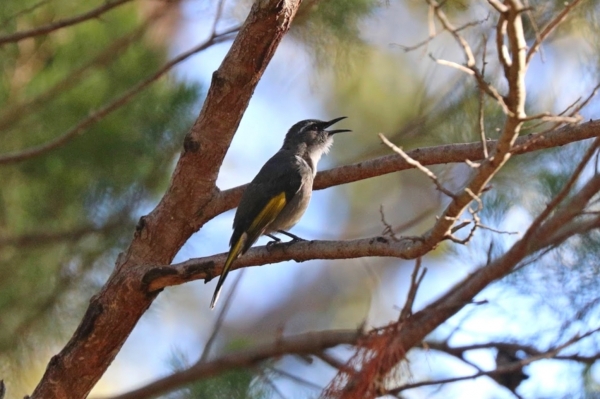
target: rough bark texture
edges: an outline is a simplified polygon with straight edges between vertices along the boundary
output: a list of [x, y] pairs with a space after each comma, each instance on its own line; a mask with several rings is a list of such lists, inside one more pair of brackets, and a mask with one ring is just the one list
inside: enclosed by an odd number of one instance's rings
[[140, 318], [157, 295], [147, 295], [142, 283], [144, 265], [168, 264], [188, 238], [206, 222], [199, 211], [218, 195], [215, 183], [220, 166], [257, 83], [285, 33], [289, 28], [301, 0], [266, 0], [255, 2], [245, 23], [220, 67], [213, 75], [213, 80], [201, 113], [184, 142], [184, 147], [172, 178], [170, 187], [154, 211], [140, 220], [129, 248], [118, 258], [115, 269], [101, 291], [93, 297], [81, 323], [64, 349], [50, 360], [44, 375], [30, 398], [84, 398], [103, 374]]

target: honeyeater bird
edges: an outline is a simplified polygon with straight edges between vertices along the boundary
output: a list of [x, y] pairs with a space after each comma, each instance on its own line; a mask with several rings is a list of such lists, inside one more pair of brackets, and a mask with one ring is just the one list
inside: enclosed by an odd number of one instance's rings
[[230, 249], [217, 284], [210, 306], [213, 309], [217, 301], [223, 284], [234, 260], [247, 251], [261, 235], [267, 235], [279, 242], [271, 233], [278, 232], [289, 236], [296, 240], [299, 238], [286, 231], [296, 224], [304, 213], [311, 199], [313, 180], [317, 171], [317, 164], [323, 154], [327, 152], [332, 144], [334, 134], [351, 131], [346, 129], [325, 130], [346, 117], [340, 117], [330, 121], [304, 120], [293, 125], [286, 134], [282, 148], [268, 160], [244, 191], [235, 215], [233, 225], [233, 233], [230, 240]]

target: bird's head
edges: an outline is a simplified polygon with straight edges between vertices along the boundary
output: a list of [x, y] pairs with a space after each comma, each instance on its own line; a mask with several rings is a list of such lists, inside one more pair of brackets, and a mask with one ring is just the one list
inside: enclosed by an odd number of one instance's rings
[[330, 121], [310, 120], [304, 120], [297, 123], [291, 127], [286, 135], [283, 146], [284, 149], [294, 150], [303, 149], [318, 159], [320, 155], [327, 152], [333, 142], [332, 136], [337, 133], [352, 131], [347, 129], [325, 130], [331, 126], [347, 117], [339, 117]]

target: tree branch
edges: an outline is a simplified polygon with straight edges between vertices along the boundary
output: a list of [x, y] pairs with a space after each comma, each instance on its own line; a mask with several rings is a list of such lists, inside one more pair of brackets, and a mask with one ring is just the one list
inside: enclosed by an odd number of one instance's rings
[[[394, 154], [318, 172], [313, 189], [318, 190], [349, 183], [400, 171], [414, 168], [399, 155]], [[512, 155], [518, 155], [551, 148], [563, 146], [567, 144], [600, 136], [600, 120], [598, 121], [591, 121], [577, 125], [569, 125], [555, 130], [521, 136], [515, 141]], [[411, 158], [426, 166], [451, 163], [461, 163], [467, 160], [476, 161], [485, 159], [481, 141], [477, 142], [454, 144], [420, 148], [406, 152]], [[220, 199], [202, 211], [202, 215], [213, 216], [220, 214], [236, 207], [246, 186], [242, 185], [220, 192]], [[498, 140], [487, 140], [487, 146], [490, 153], [496, 150]]]
[[541, 33], [537, 36], [535, 41], [529, 50], [527, 54], [527, 63], [529, 63], [545, 39], [564, 21], [573, 8], [577, 6], [580, 0], [572, 0], [570, 3], [565, 1], [565, 8], [542, 29]]
[[116, 7], [131, 1], [132, 0], [114, 0], [112, 1], [108, 1], [102, 5], [85, 13], [72, 17], [63, 19], [49, 24], [24, 31], [16, 32], [15, 33], [0, 37], [0, 46], [8, 43], [12, 43], [20, 41], [24, 39], [47, 34], [65, 27], [71, 26], [100, 16]]
[[[404, 259], [414, 259], [422, 255], [422, 249], [416, 245], [416, 241], [410, 238], [402, 239], [398, 241], [380, 236], [354, 240], [340, 241], [301, 241], [278, 244], [269, 247], [265, 246], [253, 247], [231, 265], [231, 270], [292, 260], [299, 262], [318, 259], [347, 259], [371, 256], [392, 257]], [[220, 275], [227, 253], [222, 253], [206, 257], [193, 259], [180, 263], [166, 266], [144, 267], [145, 272], [142, 282], [150, 294], [166, 287], [185, 283], [193, 280], [204, 279], [209, 281], [216, 276]]]
[[198, 381], [218, 374], [227, 371], [239, 368], [245, 368], [257, 365], [266, 360], [290, 354], [304, 355], [319, 354], [326, 349], [343, 344], [356, 344], [362, 336], [361, 332], [357, 330], [334, 330], [330, 331], [311, 332], [289, 337], [278, 339], [274, 342], [258, 346], [254, 348], [223, 356], [210, 362], [198, 363], [187, 369], [158, 380], [138, 389], [125, 394], [116, 396], [110, 399], [144, 399], [154, 397], [163, 394], [192, 382]]

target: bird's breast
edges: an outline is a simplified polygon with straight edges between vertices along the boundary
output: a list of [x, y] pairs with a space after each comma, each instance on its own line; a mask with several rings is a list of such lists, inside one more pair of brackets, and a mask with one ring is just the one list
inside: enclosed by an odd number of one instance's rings
[[267, 228], [268, 232], [273, 232], [279, 230], [287, 230], [294, 226], [298, 222], [305, 212], [309, 204], [312, 192], [312, 184], [313, 182], [312, 175], [308, 175], [303, 179], [303, 183], [300, 189], [290, 200], [271, 224]]

